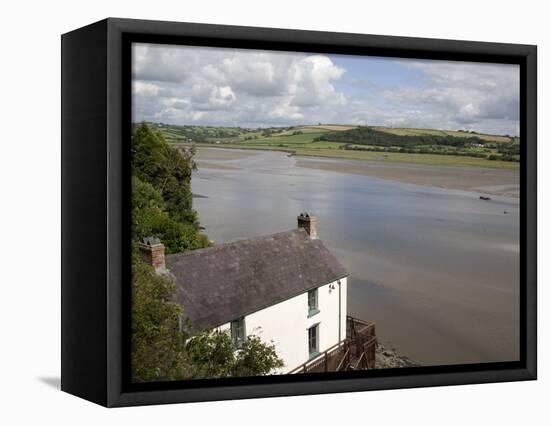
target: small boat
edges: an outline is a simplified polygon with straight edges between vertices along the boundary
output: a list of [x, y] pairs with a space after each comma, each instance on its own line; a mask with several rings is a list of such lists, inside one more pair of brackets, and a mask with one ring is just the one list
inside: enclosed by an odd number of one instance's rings
[[491, 200], [491, 198], [487, 196], [480, 196], [479, 199], [487, 201]]

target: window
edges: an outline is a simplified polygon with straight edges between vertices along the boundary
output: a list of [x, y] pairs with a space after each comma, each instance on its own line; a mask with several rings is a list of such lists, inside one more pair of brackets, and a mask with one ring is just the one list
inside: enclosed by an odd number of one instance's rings
[[233, 343], [236, 348], [241, 348], [244, 342], [246, 337], [245, 326], [245, 320], [243, 316], [231, 322], [230, 326], [231, 328], [231, 335]]
[[308, 329], [308, 342], [309, 354], [310, 358], [316, 356], [319, 352], [318, 348], [319, 348], [318, 344], [319, 338], [319, 326], [318, 324]]
[[310, 317], [320, 312], [318, 308], [318, 289], [313, 289], [315, 290], [310, 290], [308, 293], [308, 317]]
[[185, 321], [184, 322], [183, 314], [180, 314], [178, 317], [178, 329], [179, 333], [183, 333], [184, 329]]

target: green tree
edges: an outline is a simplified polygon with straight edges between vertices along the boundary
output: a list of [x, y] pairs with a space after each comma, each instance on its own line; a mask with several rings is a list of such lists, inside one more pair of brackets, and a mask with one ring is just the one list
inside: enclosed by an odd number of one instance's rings
[[140, 123], [135, 130], [132, 139], [132, 174], [144, 182], [150, 184], [159, 191], [165, 203], [165, 210], [178, 221], [192, 224], [198, 227], [197, 214], [192, 208], [191, 176], [196, 167], [193, 157], [195, 153], [194, 148], [177, 150], [168, 144], [161, 133], [153, 129], [145, 123]]
[[132, 268], [132, 377], [134, 382], [142, 382], [265, 375], [284, 365], [282, 360], [278, 356], [273, 343], [263, 343], [259, 337], [252, 335], [247, 337], [240, 349], [236, 350], [228, 332], [215, 330], [207, 330], [194, 334], [190, 333], [190, 324], [185, 323], [180, 328], [180, 319], [183, 313], [181, 307], [175, 300], [175, 283], [169, 274], [156, 274], [152, 267], [142, 262], [134, 249]]
[[153, 130], [146, 123], [142, 122], [134, 131], [132, 138], [132, 174], [145, 182], [153, 183], [163, 172], [164, 166], [169, 150], [169, 146], [160, 133]]
[[258, 336], [250, 335], [244, 342], [236, 355], [232, 371], [232, 376], [252, 376], [269, 374], [275, 368], [280, 368], [284, 366], [284, 362], [277, 356], [274, 344], [265, 344]]
[[173, 296], [175, 289], [175, 283], [166, 275], [157, 275], [152, 268], [139, 260], [139, 256], [134, 252], [132, 266], [132, 353], [132, 377], [135, 382], [146, 382], [162, 380], [174, 380], [186, 374], [181, 369], [185, 364], [185, 357], [181, 349], [185, 339], [185, 333], [179, 333], [178, 327], [181, 310], [181, 306], [173, 301]]
[[134, 130], [132, 141], [132, 235], [134, 241], [139, 241], [144, 237], [154, 236], [161, 240], [169, 253], [177, 253], [209, 246], [208, 238], [200, 230], [197, 214], [192, 207], [191, 176], [196, 167], [194, 160], [195, 149], [176, 150], [169, 145], [161, 134], [145, 123], [141, 123]]
[[165, 209], [165, 203], [159, 191], [154, 188], [151, 184], [143, 182], [137, 177], [132, 177], [132, 235], [134, 241], [140, 241], [145, 237], [153, 236], [158, 238], [162, 241], [166, 248], [167, 253], [179, 253], [208, 246], [208, 240], [207, 236], [197, 230], [195, 224], [181, 222], [173, 218]]

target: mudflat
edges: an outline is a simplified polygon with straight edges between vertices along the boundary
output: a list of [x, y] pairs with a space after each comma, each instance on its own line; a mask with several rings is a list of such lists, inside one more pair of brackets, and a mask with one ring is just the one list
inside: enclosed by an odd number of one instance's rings
[[[476, 192], [486, 194], [519, 198], [519, 169], [507, 169], [426, 165], [399, 163], [376, 162], [372, 161], [293, 156], [296, 167], [373, 177], [393, 181], [410, 184]], [[196, 158], [199, 168], [226, 170], [233, 168], [241, 168], [237, 161], [260, 155], [263, 151], [198, 147]]]
[[208, 148], [198, 147], [195, 159], [198, 162], [207, 162], [211, 160], [221, 161], [236, 160], [242, 159], [253, 156], [257, 155], [259, 153], [243, 150], [230, 149], [218, 148]]
[[319, 159], [307, 157], [297, 157], [296, 166], [305, 168], [374, 177], [411, 184], [477, 192], [519, 198], [519, 170], [481, 168], [471, 167], [435, 166], [395, 163], [381, 163], [358, 160]]

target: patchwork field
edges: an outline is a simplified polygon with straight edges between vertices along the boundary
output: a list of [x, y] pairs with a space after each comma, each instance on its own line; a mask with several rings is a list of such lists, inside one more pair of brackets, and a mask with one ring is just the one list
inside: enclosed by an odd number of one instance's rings
[[377, 161], [391, 163], [407, 163], [431, 165], [512, 169], [519, 169], [519, 138], [500, 135], [487, 135], [464, 131], [426, 129], [373, 127], [330, 124], [274, 128], [251, 129], [228, 127], [180, 126], [153, 124], [171, 144], [195, 144], [215, 147], [285, 151], [293, 155]]

